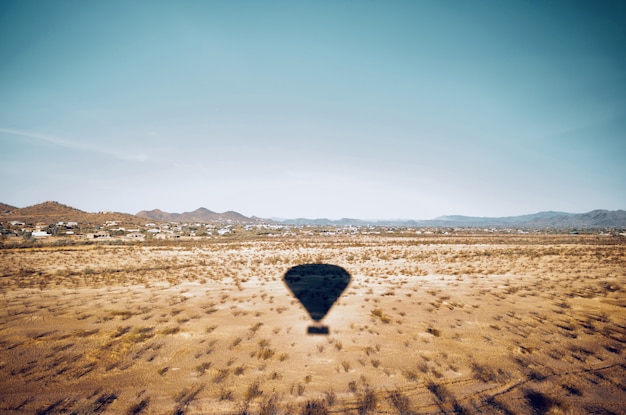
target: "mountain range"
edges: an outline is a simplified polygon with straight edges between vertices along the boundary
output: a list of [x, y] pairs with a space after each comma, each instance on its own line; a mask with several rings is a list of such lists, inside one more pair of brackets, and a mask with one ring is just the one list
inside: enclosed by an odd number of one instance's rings
[[240, 222], [254, 222], [258, 219], [247, 217], [237, 212], [229, 211], [222, 213], [218, 213], [202, 207], [190, 212], [178, 213], [170, 213], [157, 209], [146, 211], [144, 210], [137, 213], [136, 216], [145, 219], [162, 222], [223, 222], [227, 221]]
[[399, 226], [422, 227], [490, 227], [539, 228], [601, 228], [626, 227], [626, 211], [622, 210], [611, 211], [605, 210], [595, 210], [590, 212], [579, 214], [549, 211], [525, 215], [505, 217], [476, 217], [456, 215], [442, 216], [429, 220], [407, 220], [403, 219], [391, 220], [365, 220], [349, 218], [343, 218], [338, 220], [301, 218], [295, 219], [274, 219], [279, 223], [295, 225], [315, 225], [320, 226], [324, 225], [345, 226]]
[[490, 227], [535, 228], [626, 228], [626, 210], [595, 210], [581, 214], [549, 211], [526, 215], [503, 217], [476, 217], [456, 215], [442, 216], [429, 220], [368, 220], [345, 218], [337, 220], [300, 218], [296, 219], [263, 219], [255, 217], [248, 217], [233, 211], [218, 213], [202, 207], [190, 212], [170, 213], [158, 209], [140, 211], [135, 215], [117, 212], [109, 212], [90, 213], [56, 202], [50, 201], [23, 208], [19, 208], [0, 202], [0, 221], [18, 220], [30, 223], [43, 222], [75, 221], [79, 222], [98, 223], [109, 221], [138, 224], [149, 222], [206, 222], [266, 223], [270, 222], [288, 225], [333, 226], [400, 226], [423, 227]]

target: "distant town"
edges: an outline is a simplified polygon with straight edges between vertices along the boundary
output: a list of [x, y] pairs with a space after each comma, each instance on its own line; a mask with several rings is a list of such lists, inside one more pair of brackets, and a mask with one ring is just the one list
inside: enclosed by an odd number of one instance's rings
[[[581, 215], [549, 213], [530, 215], [516, 221], [520, 217], [492, 219], [486, 218], [451, 217], [419, 222], [411, 221], [392, 224], [383, 221], [370, 223], [353, 219], [347, 219], [336, 221], [303, 219], [279, 221], [259, 218], [249, 218], [234, 212], [219, 214], [203, 208], [183, 214], [171, 214], [157, 210], [148, 212], [143, 211], [135, 215], [111, 212], [88, 213], [56, 202], [46, 202], [21, 209], [3, 203], [0, 207], [0, 232], [3, 244], [54, 243], [58, 244], [97, 241], [112, 243], [151, 241], [212, 239], [234, 239], [313, 236], [358, 235], [414, 235], [496, 234], [500, 233], [515, 234], [539, 233], [617, 235], [626, 236], [625, 226], [536, 226], [547, 217], [554, 222], [555, 218], [577, 219], [573, 224], [580, 224], [580, 217], [586, 215], [593, 218], [620, 223], [624, 211], [596, 211]], [[177, 217], [182, 220], [170, 220]]]
[[[140, 226], [126, 226], [116, 221], [106, 221], [102, 224], [82, 223], [74, 221], [50, 223], [43, 222], [29, 223], [14, 220], [0, 223], [0, 230], [5, 241], [16, 239], [33, 239], [64, 238], [72, 240], [113, 241], [176, 240], [188, 240], [212, 238], [281, 237], [353, 235], [409, 234], [416, 235], [441, 235], [466, 233], [470, 230], [463, 228], [417, 228], [393, 226], [384, 226], [292, 225], [265, 223], [252, 224], [236, 223], [229, 221], [222, 223], [179, 223], [175, 222], [159, 223], [148, 222]], [[471, 229], [472, 233], [529, 233], [530, 231], [518, 229], [484, 228], [486, 229]]]

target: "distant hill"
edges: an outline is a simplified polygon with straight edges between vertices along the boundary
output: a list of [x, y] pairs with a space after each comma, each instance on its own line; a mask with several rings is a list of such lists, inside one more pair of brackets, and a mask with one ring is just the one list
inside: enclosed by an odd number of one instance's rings
[[7, 204], [1, 203], [0, 204], [0, 215], [12, 215], [14, 211], [18, 209], [18, 208], [15, 207]]
[[603, 210], [595, 210], [590, 212], [581, 214], [548, 211], [525, 215], [506, 217], [474, 217], [457, 215], [443, 216], [430, 220], [365, 220], [346, 218], [337, 220], [300, 218], [296, 219], [274, 219], [278, 222], [284, 224], [318, 226], [322, 225], [343, 226], [400, 226], [423, 227], [478, 227], [489, 228], [493, 227], [502, 228], [506, 227], [523, 228], [626, 228], [626, 211], [622, 210], [613, 211]]
[[145, 219], [162, 222], [226, 222], [228, 221], [244, 223], [255, 222], [259, 220], [247, 217], [237, 212], [229, 211], [222, 213], [218, 213], [202, 207], [191, 212], [175, 213], [170, 213], [157, 209], [149, 211], [140, 211], [135, 216]]
[[68, 217], [85, 214], [87, 212], [53, 201], [47, 201], [42, 203], [19, 209], [18, 211], [19, 215], [26, 216], [48, 216], [52, 215], [59, 216], [66, 216]]
[[135, 216], [145, 219], [160, 222], [164, 222], [173, 221], [170, 213], [164, 212], [158, 209], [154, 209], [150, 211], [142, 211], [138, 212]]
[[140, 218], [130, 214], [115, 212], [90, 213], [53, 201], [47, 201], [42, 203], [22, 208], [17, 208], [4, 204], [0, 204], [0, 209], [4, 210], [5, 205], [12, 209], [8, 215], [11, 220], [18, 220], [27, 223], [34, 223], [41, 222], [50, 224], [58, 222], [75, 222], [99, 224], [108, 221], [116, 221], [122, 223], [135, 224], [139, 224], [143, 222]]
[[560, 222], [566, 217], [576, 216], [576, 214], [561, 212], [547, 211], [533, 214], [505, 217], [474, 217], [455, 215], [438, 217], [428, 222], [434, 225], [440, 226], [483, 227], [481, 226], [492, 227], [518, 226], [522, 225], [527, 226], [530, 224], [543, 222], [548, 226], [553, 226], [555, 222]]
[[453, 222], [462, 222], [466, 223], [470, 222], [478, 224], [485, 222], [486, 223], [500, 223], [505, 224], [526, 222], [541, 219], [549, 219], [558, 217], [575, 215], [571, 213], [549, 211], [545, 212], [541, 212], [533, 214], [505, 217], [472, 217], [456, 215], [448, 216], [440, 216], [432, 221]]
[[622, 210], [613, 211], [603, 210], [595, 210], [590, 212], [581, 214], [573, 214], [551, 217], [553, 218], [536, 218], [528, 222], [528, 225], [537, 228], [553, 227], [562, 228], [594, 228], [617, 227], [626, 227], [626, 211]]

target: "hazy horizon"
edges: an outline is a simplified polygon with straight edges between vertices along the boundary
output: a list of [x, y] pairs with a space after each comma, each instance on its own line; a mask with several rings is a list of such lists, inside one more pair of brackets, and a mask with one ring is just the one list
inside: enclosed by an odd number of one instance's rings
[[115, 211], [131, 213], [157, 208], [170, 212], [190, 211], [202, 206], [217, 212], [233, 210], [248, 216], [298, 218], [428, 219], [445, 215], [504, 217], [550, 211], [582, 213], [597, 209], [617, 210], [626, 208], [626, 53], [626, 5], [620, 1], [538, 3], [483, 1], [467, 3], [417, 2], [146, 2], [3, 1], [0, 10], [0, 201], [22, 208], [52, 199], [85, 211]]
[[[261, 219], [276, 220], [294, 220], [298, 219], [315, 220], [327, 220], [336, 221], [346, 219], [351, 219], [367, 221], [368, 220], [376, 221], [413, 220], [419, 221], [426, 220], [432, 220], [447, 217], [459, 216], [462, 217], [493, 218], [493, 219], [509, 217], [522, 216], [544, 213], [582, 214], [597, 210], [616, 211], [623, 211], [624, 209], [609, 210], [598, 207], [598, 208], [583, 212], [574, 212], [547, 210], [532, 212], [528, 212], [517, 215], [493, 216], [477, 215], [443, 214], [431, 217], [358, 217], [354, 216], [330, 217], [310, 216], [312, 217], [296, 216], [290, 217], [272, 216], [244, 215], [250, 217], [257, 217]], [[179, 211], [169, 211], [161, 209], [157, 207], [145, 209], [134, 212], [117, 211], [95, 210], [91, 211], [75, 206], [68, 205], [59, 200], [46, 200], [35, 204], [49, 203], [47, 202], [57, 203], [90, 213], [106, 212], [136, 215], [143, 212], [150, 212], [154, 210], [159, 210], [165, 213], [176, 214], [192, 213], [200, 209], [207, 209], [212, 212], [221, 214], [229, 212], [242, 213], [235, 209], [231, 209], [227, 211], [217, 211], [204, 206], [200, 206], [196, 208], [189, 208]], [[26, 208], [34, 205], [22, 206], [10, 205], [19, 208]], [[0, 203], [6, 203], [1, 200]]]

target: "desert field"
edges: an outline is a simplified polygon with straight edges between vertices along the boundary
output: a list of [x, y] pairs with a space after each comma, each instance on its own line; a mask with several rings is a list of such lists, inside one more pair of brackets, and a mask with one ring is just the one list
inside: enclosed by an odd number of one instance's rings
[[[209, 240], [63, 246], [13, 247], [0, 250], [0, 414], [424, 414], [625, 414], [626, 406], [626, 237], [599, 235], [501, 234], [459, 235], [388, 235], [382, 234]], [[290, 268], [305, 264], [331, 264], [348, 271], [351, 281], [324, 319], [329, 334], [306, 334], [313, 320], [282, 279]]]

